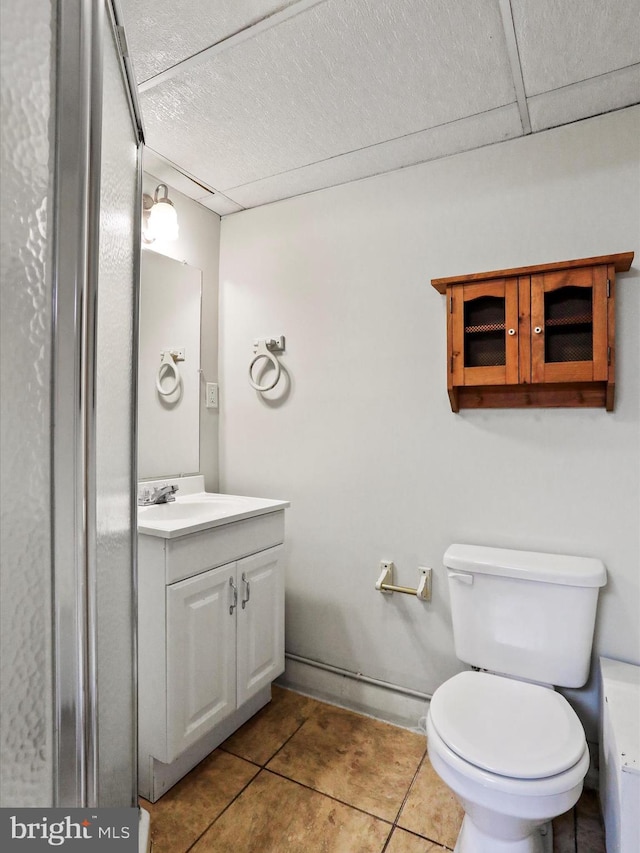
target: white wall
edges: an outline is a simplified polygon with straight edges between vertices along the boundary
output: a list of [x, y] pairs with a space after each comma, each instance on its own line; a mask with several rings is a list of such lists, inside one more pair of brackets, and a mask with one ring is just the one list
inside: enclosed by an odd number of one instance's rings
[[[156, 251], [202, 270], [201, 343], [200, 365], [203, 371], [200, 390], [200, 472], [205, 478], [205, 487], [210, 491], [218, 491], [218, 410], [204, 408], [204, 382], [218, 382], [218, 287], [220, 224], [220, 217], [169, 186], [169, 196], [177, 210], [179, 222], [179, 238], [175, 241], [156, 241], [143, 251]], [[149, 174], [143, 174], [143, 192], [152, 195], [160, 181]], [[155, 475], [160, 477], [177, 472], [165, 471]]]
[[[446, 389], [445, 303], [429, 282], [436, 277], [640, 249], [638, 145], [640, 109], [634, 108], [525, 138], [229, 216], [222, 221], [220, 329], [222, 393], [221, 483], [223, 491], [288, 499], [287, 648], [291, 652], [429, 693], [460, 667], [453, 650], [443, 552], [452, 541], [600, 556], [609, 568], [609, 582], [600, 599], [595, 651], [612, 657], [639, 662], [639, 308], [638, 253], [632, 273], [618, 277], [618, 378], [616, 410], [501, 410], [450, 412]], [[280, 403], [261, 399], [245, 377], [254, 338], [286, 334], [287, 350], [283, 358], [291, 383]], [[380, 559], [393, 559], [398, 567], [397, 583], [414, 587], [419, 564], [434, 568], [433, 601], [427, 605], [407, 596], [385, 596], [374, 589]], [[571, 697], [595, 739], [596, 685]]]

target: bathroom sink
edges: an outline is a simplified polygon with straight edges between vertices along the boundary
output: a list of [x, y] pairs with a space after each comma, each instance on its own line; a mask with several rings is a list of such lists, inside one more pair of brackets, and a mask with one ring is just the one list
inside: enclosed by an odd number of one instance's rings
[[284, 509], [290, 504], [285, 501], [215, 493], [189, 491], [188, 484], [195, 480], [202, 489], [203, 479], [199, 476], [173, 481], [187, 493], [179, 494], [173, 502], [138, 507], [138, 532], [164, 538], [172, 538], [252, 517]]
[[239, 503], [235, 500], [230, 500], [218, 495], [211, 495], [201, 499], [186, 497], [173, 502], [148, 506], [139, 508], [139, 519], [142, 518], [145, 522], [154, 521], [163, 521], [182, 520], [196, 518], [201, 516], [224, 515], [238, 511]]

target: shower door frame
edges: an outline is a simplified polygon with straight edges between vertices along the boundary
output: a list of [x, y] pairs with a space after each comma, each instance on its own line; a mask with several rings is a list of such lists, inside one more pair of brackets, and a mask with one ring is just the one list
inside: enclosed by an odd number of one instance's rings
[[[55, 6], [57, 33], [57, 76], [56, 81], [52, 275], [53, 283], [51, 471], [53, 479], [51, 508], [53, 608], [53, 687], [54, 691], [53, 806], [99, 807], [98, 703], [106, 698], [98, 695], [97, 656], [96, 415], [96, 336], [99, 257], [101, 152], [103, 93], [103, 44], [111, 27], [121, 68], [137, 152], [136, 197], [141, 200], [143, 127], [117, 0], [58, 0]], [[134, 614], [136, 610], [136, 432], [136, 375], [133, 369], [130, 402], [134, 433], [130, 463], [131, 587]], [[134, 236], [133, 277], [135, 290], [132, 345], [136, 364], [141, 222], [141, 202], [132, 213]], [[136, 625], [131, 625], [133, 731], [135, 740]], [[131, 807], [137, 800], [136, 743], [131, 755]]]

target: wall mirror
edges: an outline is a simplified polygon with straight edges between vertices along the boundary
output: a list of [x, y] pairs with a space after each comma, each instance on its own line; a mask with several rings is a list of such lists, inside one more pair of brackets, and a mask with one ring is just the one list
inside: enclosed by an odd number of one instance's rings
[[199, 468], [200, 342], [202, 273], [198, 268], [146, 249], [141, 255], [141, 278], [138, 369], [138, 479], [160, 478], [197, 473]]

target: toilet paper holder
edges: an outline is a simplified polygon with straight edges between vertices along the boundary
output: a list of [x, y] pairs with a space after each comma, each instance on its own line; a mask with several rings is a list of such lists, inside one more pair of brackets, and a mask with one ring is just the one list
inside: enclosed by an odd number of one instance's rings
[[395, 568], [393, 561], [381, 561], [380, 566], [380, 574], [376, 585], [376, 589], [386, 594], [390, 594], [396, 592], [413, 595], [424, 601], [431, 601], [431, 596], [432, 569], [428, 567], [418, 567], [420, 578], [417, 588], [406, 587], [393, 584], [394, 567]]

